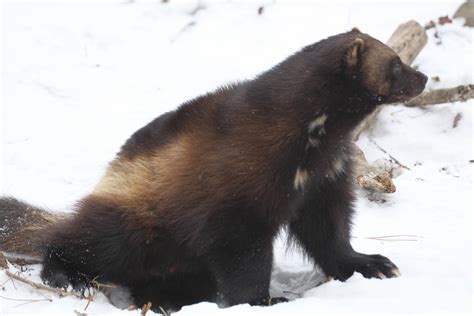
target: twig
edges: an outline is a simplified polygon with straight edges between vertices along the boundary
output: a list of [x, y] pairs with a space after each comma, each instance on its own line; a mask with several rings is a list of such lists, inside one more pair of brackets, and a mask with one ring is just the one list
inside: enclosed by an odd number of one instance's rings
[[15, 290], [17, 290], [15, 283], [11, 277], [10, 280]]
[[191, 21], [180, 29], [176, 35], [170, 40], [170, 44], [173, 44], [182, 34], [183, 33], [190, 28], [195, 26], [196, 24], [196, 22], [195, 21]]
[[[4, 282], [0, 284], [0, 287], [4, 286], [3, 285], [9, 281], [11, 281], [13, 286], [15, 289], [16, 291], [17, 289], [15, 283], [16, 282], [14, 282], [12, 277], [8, 277]], [[36, 292], [37, 293], [42, 296], [46, 299], [52, 301], [51, 298], [50, 298], [44, 294], [40, 291], [38, 290], [40, 289], [33, 288]]]
[[[389, 235], [385, 236], [381, 236], [369, 237], [364, 237], [364, 239], [368, 239], [377, 240], [394, 242], [397, 241], [418, 241], [418, 239], [423, 238], [422, 236], [412, 235]], [[416, 239], [403, 239], [399, 237], [412, 237]], [[394, 239], [397, 238], [399, 239]]]
[[411, 237], [420, 238], [424, 238], [423, 236], [413, 235], [407, 234], [409, 235], [388, 235], [384, 236], [370, 237], [366, 237], [369, 238], [385, 238], [402, 237]]
[[38, 289], [32, 288], [36, 291], [35, 292], [44, 297], [44, 298], [52, 301], [52, 299], [43, 293]]
[[141, 311], [141, 315], [146, 315], [146, 314], [151, 308], [152, 304], [153, 303], [149, 302], [145, 304], [144, 304]]
[[2, 296], [0, 296], [0, 298], [2, 298], [8, 300], [14, 301], [31, 302], [40, 301], [44, 301], [48, 300], [49, 301], [53, 301], [50, 299], [22, 299], [10, 298]]
[[54, 97], [63, 99], [68, 97], [57, 92], [56, 89], [47, 85], [37, 81], [33, 81], [34, 84], [39, 87], [43, 89], [49, 94]]
[[87, 299], [87, 303], [85, 307], [84, 306], [84, 311], [86, 311], [92, 301], [94, 300], [95, 292], [91, 295], [89, 292], [89, 295], [85, 298]]
[[389, 239], [373, 238], [365, 238], [367, 239], [383, 241], [390, 242], [395, 242], [412, 241], [419, 241], [416, 239]]
[[389, 114], [393, 116], [395, 114], [400, 113], [398, 112], [403, 112], [404, 110], [405, 109], [402, 109], [395, 111]]
[[198, 1], [198, 3], [196, 7], [190, 12], [188, 13], [193, 16], [197, 14], [198, 12], [207, 8], [204, 4], [201, 3], [201, 1]]
[[462, 117], [462, 113], [460, 111], [459, 114], [458, 112], [454, 118], [452, 127], [455, 128], [459, 125], [458, 124]]
[[22, 303], [14, 306], [14, 308], [15, 308], [26, 305], [32, 303], [43, 301], [47, 301], [52, 302], [52, 300], [45, 298], [47, 299], [43, 299], [33, 300], [29, 302]]
[[169, 316], [168, 312], [164, 310], [161, 306], [158, 306], [160, 310], [163, 314], [165, 316]]
[[77, 316], [87, 316], [87, 314], [85, 313], [80, 312], [75, 309], [74, 312]]
[[390, 158], [391, 159], [401, 167], [407, 170], [410, 170], [410, 168], [401, 163], [399, 160], [394, 157], [384, 149], [377, 144], [373, 139], [369, 139], [377, 148], [389, 156]]
[[118, 285], [110, 284], [106, 284], [100, 283], [97, 281], [97, 277], [96, 277], [91, 281], [91, 285], [100, 292], [101, 288], [116, 288], [117, 286]]
[[32, 281], [15, 274], [7, 270], [5, 272], [7, 276], [11, 277], [11, 278], [29, 285], [33, 287], [33, 288], [40, 289], [55, 293], [56, 294], [60, 297], [70, 296], [74, 296], [80, 298], [82, 297], [74, 292], [68, 292], [58, 289], [52, 288], [48, 286], [38, 283]]
[[1, 287], [7, 283], [7, 282], [11, 280], [10, 276], [9, 278], [8, 278], [0, 284], [0, 288]]
[[18, 301], [25, 302], [18, 305], [14, 306], [15, 308], [28, 304], [37, 302], [46, 301], [52, 302], [52, 299], [47, 298], [43, 299], [20, 299], [10, 298], [2, 296], [0, 296], [0, 298], [1, 298], [12, 301]]

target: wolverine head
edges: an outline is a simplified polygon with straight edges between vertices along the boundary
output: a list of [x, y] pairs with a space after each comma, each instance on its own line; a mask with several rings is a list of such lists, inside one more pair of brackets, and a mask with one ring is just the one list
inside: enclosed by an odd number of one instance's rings
[[354, 28], [352, 31], [344, 34], [347, 39], [347, 45], [345, 57], [346, 73], [350, 80], [357, 82], [361, 89], [365, 90], [383, 103], [390, 103], [406, 101], [418, 95], [424, 90], [427, 80], [427, 76], [403, 63], [398, 55], [391, 48], [366, 34], [361, 33], [358, 29]]

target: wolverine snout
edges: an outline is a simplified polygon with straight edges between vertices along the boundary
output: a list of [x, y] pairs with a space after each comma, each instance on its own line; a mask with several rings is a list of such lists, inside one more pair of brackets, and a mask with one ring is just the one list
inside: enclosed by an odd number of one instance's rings
[[403, 65], [403, 71], [401, 76], [399, 80], [402, 82], [400, 88], [394, 91], [394, 96], [393, 101], [405, 101], [414, 97], [420, 94], [425, 88], [428, 78], [426, 75], [414, 69], [407, 65]]
[[414, 97], [420, 94], [425, 88], [428, 78], [426, 75], [416, 70], [413, 76], [411, 81], [410, 79], [410, 84], [412, 88], [411, 92], [409, 96]]

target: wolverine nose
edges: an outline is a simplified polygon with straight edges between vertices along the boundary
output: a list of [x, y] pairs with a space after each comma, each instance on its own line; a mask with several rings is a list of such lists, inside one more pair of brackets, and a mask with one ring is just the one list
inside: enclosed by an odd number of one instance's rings
[[413, 97], [421, 93], [425, 88], [428, 78], [425, 74], [422, 73], [417, 71], [416, 74], [417, 75], [413, 78], [416, 80], [412, 81], [413, 89], [412, 93], [413, 91], [412, 97]]
[[428, 80], [428, 77], [424, 74], [420, 72], [419, 74], [421, 75], [421, 78], [423, 86], [425, 86]]

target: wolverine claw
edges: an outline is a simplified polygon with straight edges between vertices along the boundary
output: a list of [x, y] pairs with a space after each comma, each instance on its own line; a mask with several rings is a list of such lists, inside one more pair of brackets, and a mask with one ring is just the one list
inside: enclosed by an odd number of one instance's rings
[[397, 277], [401, 275], [398, 267], [394, 264], [387, 258], [383, 256], [379, 255], [362, 255], [358, 260], [364, 262], [360, 266], [356, 268], [356, 271], [362, 274], [366, 278], [376, 278], [381, 279]]

